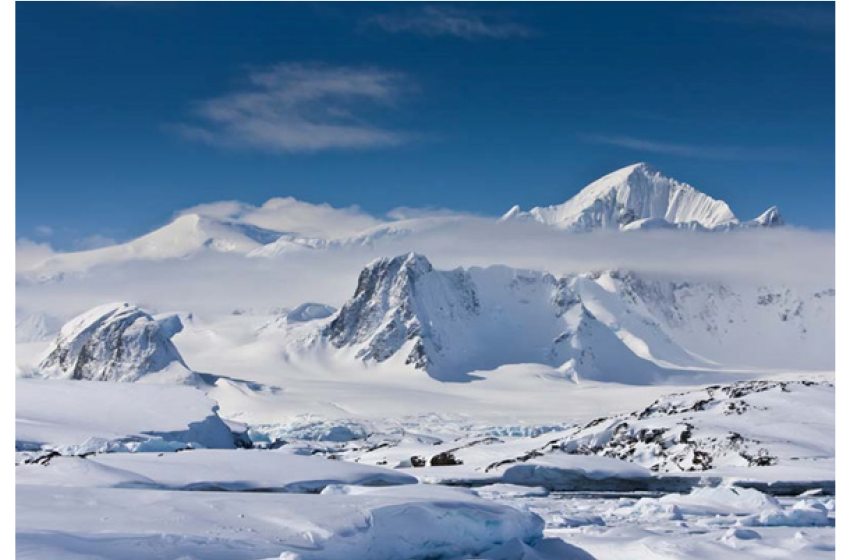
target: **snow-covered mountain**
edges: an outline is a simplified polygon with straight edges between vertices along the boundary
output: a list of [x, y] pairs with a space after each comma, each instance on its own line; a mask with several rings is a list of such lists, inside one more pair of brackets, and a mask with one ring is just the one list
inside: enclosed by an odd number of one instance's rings
[[411, 253], [400, 257], [380, 259], [368, 265], [360, 275], [355, 295], [340, 311], [323, 333], [335, 347], [358, 346], [357, 357], [367, 361], [383, 362], [402, 350], [406, 353], [405, 363], [421, 369], [433, 368], [435, 358], [442, 353], [451, 331], [456, 325], [461, 327], [480, 312], [479, 302], [468, 275], [464, 271], [436, 272], [425, 257]]
[[[183, 259], [205, 253], [224, 253], [254, 258], [278, 258], [297, 253], [317, 251], [338, 251], [373, 250], [382, 254], [396, 254], [402, 251], [419, 250], [424, 239], [432, 239], [439, 234], [454, 235], [466, 226], [483, 231], [497, 225], [496, 221], [459, 213], [423, 211], [413, 217], [398, 215], [386, 220], [363, 216], [350, 223], [351, 210], [298, 202], [293, 199], [273, 200], [263, 206], [259, 217], [255, 213], [224, 212], [198, 208], [181, 214], [167, 225], [127, 242], [91, 250], [54, 253], [34, 259], [18, 272], [21, 279], [41, 281], [61, 278], [66, 273], [82, 273], [101, 266], [116, 266], [129, 262]], [[560, 231], [577, 232], [605, 229], [625, 231], [671, 229], [726, 231], [732, 229], [769, 228], [784, 225], [784, 220], [775, 205], [753, 220], [740, 221], [725, 202], [714, 199], [691, 186], [668, 177], [643, 162], [615, 171], [593, 182], [563, 204], [523, 211], [516, 205], [497, 222], [539, 222]], [[319, 227], [299, 215], [317, 213], [329, 223], [339, 220], [347, 224], [345, 228]], [[303, 229], [279, 229], [289, 225]], [[238, 203], [219, 203], [229, 207]]]
[[50, 272], [77, 272], [104, 265], [114, 265], [131, 261], [150, 261], [185, 258], [203, 251], [211, 251], [225, 253], [247, 254], [278, 239], [283, 233], [239, 222], [222, 220], [195, 214], [184, 214], [162, 227], [140, 237], [127, 242], [90, 250], [55, 254], [39, 265], [37, 269]]
[[741, 225], [752, 227], [776, 227], [785, 225], [784, 219], [776, 206], [772, 206], [758, 217]]
[[[714, 199], [691, 186], [666, 176], [645, 163], [638, 163], [615, 171], [593, 182], [563, 204], [546, 207], [536, 207], [526, 212], [515, 206], [502, 217], [502, 221], [515, 220], [533, 220], [562, 230], [575, 231], [587, 231], [597, 229], [646, 229], [671, 228], [721, 230], [738, 226], [740, 221], [725, 202]], [[777, 226], [783, 223], [777, 208], [773, 207], [751, 223], [764, 226]]]
[[633, 273], [614, 271], [556, 277], [551, 274], [498, 267], [436, 271], [426, 257], [414, 253], [372, 261], [360, 274], [355, 294], [324, 329], [323, 337], [338, 349], [352, 350], [355, 358], [376, 364], [390, 361], [422, 369], [439, 378], [458, 380], [469, 372], [520, 363], [542, 363], [557, 367], [564, 376], [633, 383], [649, 383], [689, 369], [713, 369], [719, 365], [760, 367], [831, 366], [834, 347], [834, 289], [801, 295], [789, 289], [742, 289], [720, 283], [698, 282], [692, 283], [642, 277]]
[[39, 367], [39, 373], [47, 377], [78, 380], [115, 381], [138, 381], [154, 373], [168, 381], [187, 381], [193, 377], [170, 338], [183, 327], [178, 319], [171, 317], [159, 321], [137, 307], [126, 303], [116, 303], [97, 307], [73, 319], [64, 325], [50, 346]]

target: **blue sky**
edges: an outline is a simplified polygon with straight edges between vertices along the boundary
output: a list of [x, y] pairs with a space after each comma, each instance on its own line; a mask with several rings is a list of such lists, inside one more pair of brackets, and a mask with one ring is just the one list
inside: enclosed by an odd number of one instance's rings
[[834, 8], [832, 3], [522, 3], [426, 4], [364, 3], [18, 3], [17, 8], [16, 234], [66, 249], [136, 236], [166, 222], [176, 210], [206, 202], [235, 199], [257, 204], [277, 195], [360, 208], [378, 215], [400, 206], [446, 208], [497, 216], [516, 203], [525, 208], [562, 202], [591, 180], [624, 165], [642, 160], [727, 202], [744, 220], [777, 203], [791, 224], [820, 229], [834, 228]]

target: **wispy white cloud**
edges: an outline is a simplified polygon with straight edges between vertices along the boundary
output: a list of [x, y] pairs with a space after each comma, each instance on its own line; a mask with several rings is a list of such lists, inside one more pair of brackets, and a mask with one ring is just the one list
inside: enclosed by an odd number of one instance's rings
[[41, 237], [49, 237], [53, 235], [54, 231], [52, 227], [45, 225], [39, 225], [34, 228], [35, 234]]
[[769, 26], [809, 32], [835, 32], [835, 9], [833, 3], [821, 2], [814, 2], [798, 3], [792, 2], [766, 3], [731, 3], [727, 5], [730, 9], [715, 10], [704, 18], [712, 21], [749, 26]]
[[482, 38], [501, 39], [533, 36], [534, 32], [531, 28], [509, 20], [499, 14], [488, 12], [474, 11], [448, 6], [427, 5], [407, 12], [380, 14], [368, 19], [366, 23], [391, 33], [410, 33], [428, 36], [452, 36], [470, 40]]
[[698, 145], [682, 143], [661, 142], [648, 139], [622, 135], [588, 134], [579, 136], [587, 142], [625, 148], [643, 152], [665, 154], [694, 158], [720, 160], [773, 160], [793, 158], [799, 155], [796, 151], [784, 148], [768, 147], [758, 147], [723, 145]]
[[224, 147], [258, 149], [277, 152], [312, 152], [331, 149], [360, 149], [395, 146], [409, 142], [413, 135], [369, 122], [372, 109], [395, 106], [403, 94], [413, 89], [405, 75], [376, 68], [328, 67], [319, 65], [279, 64], [249, 73], [245, 89], [195, 103], [192, 122], [173, 124], [166, 127], [189, 139]]

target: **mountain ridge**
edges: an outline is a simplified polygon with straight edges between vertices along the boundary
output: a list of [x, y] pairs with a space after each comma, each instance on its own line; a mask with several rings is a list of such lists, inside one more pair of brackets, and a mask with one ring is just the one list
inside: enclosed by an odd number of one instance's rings
[[[164, 226], [127, 242], [84, 251], [55, 253], [31, 264], [22, 273], [50, 278], [65, 272], [81, 272], [97, 266], [126, 262], [189, 258], [207, 252], [224, 253], [254, 258], [275, 258], [298, 252], [342, 250], [355, 247], [372, 248], [383, 244], [414, 239], [460, 224], [472, 218], [464, 214], [428, 215], [412, 218], [391, 219], [352, 233], [319, 235], [312, 231], [281, 230], [258, 226], [251, 220], [235, 215], [204, 215], [201, 211], [183, 213]], [[602, 229], [624, 231], [666, 229], [681, 229], [705, 231], [727, 231], [732, 229], [771, 228], [784, 225], [785, 221], [775, 205], [756, 218], [748, 221], [740, 221], [725, 202], [710, 197], [690, 185], [665, 176], [646, 163], [638, 163], [616, 170], [594, 181], [564, 203], [524, 211], [516, 205], [495, 222], [534, 222], [566, 232], [584, 232]], [[295, 213], [304, 212], [306, 203], [290, 204], [279, 206], [275, 211]], [[332, 209], [316, 204], [329, 214], [328, 220], [333, 220]], [[278, 225], [298, 220], [280, 220]]]
[[[650, 383], [689, 371], [711, 371], [722, 365], [749, 366], [775, 359], [774, 366], [796, 353], [809, 362], [823, 349], [829, 351], [828, 331], [831, 290], [806, 295], [764, 287], [752, 292], [737, 291], [727, 285], [656, 280], [623, 270], [555, 276], [549, 273], [498, 266], [441, 271], [435, 269], [424, 255], [410, 253], [372, 261], [361, 272], [355, 293], [323, 329], [320, 336], [338, 350], [351, 349], [356, 360], [377, 364], [394, 360], [443, 380], [469, 380], [463, 375], [515, 363], [543, 363], [559, 369], [565, 377], [627, 383]], [[763, 341], [781, 341], [784, 351], [761, 355], [743, 337], [755, 328]], [[813, 329], [825, 321], [825, 332]]]

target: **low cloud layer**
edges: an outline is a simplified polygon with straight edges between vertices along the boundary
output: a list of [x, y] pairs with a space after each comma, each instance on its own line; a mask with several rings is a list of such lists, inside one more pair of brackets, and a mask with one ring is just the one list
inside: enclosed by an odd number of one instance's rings
[[730, 3], [720, 10], [713, 6], [712, 15], [705, 15], [703, 19], [719, 22], [747, 26], [766, 26], [821, 34], [835, 32], [835, 8], [833, 3], [821, 2], [800, 3], [796, 2], [784, 2], [778, 3]]
[[405, 75], [376, 68], [335, 67], [298, 64], [279, 64], [250, 72], [245, 88], [195, 103], [191, 120], [166, 127], [187, 139], [227, 148], [252, 149], [275, 152], [313, 152], [332, 149], [362, 149], [397, 146], [411, 141], [410, 134], [383, 126], [373, 119], [375, 108], [386, 109], [395, 105], [411, 85]]
[[[814, 291], [835, 286], [835, 234], [786, 228], [773, 230], [746, 230], [723, 233], [673, 231], [566, 233], [532, 223], [500, 223], [485, 218], [427, 217], [427, 226], [407, 235], [383, 237], [373, 243], [328, 250], [307, 250], [280, 255], [275, 258], [250, 258], [237, 254], [202, 253], [188, 259], [124, 263], [94, 268], [82, 274], [67, 274], [59, 281], [18, 283], [17, 305], [26, 312], [44, 311], [64, 319], [100, 303], [118, 300], [132, 301], [162, 312], [182, 310], [203, 314], [229, 313], [236, 309], [263, 310], [313, 301], [339, 306], [354, 293], [358, 275], [364, 265], [376, 258], [415, 251], [427, 256], [437, 268], [503, 265], [524, 269], [543, 270], [557, 275], [613, 269], [629, 270], [681, 281], [702, 281], [755, 284], [777, 287], [788, 286]], [[45, 249], [28, 243], [27, 248], [36, 251]], [[264, 210], [254, 209], [262, 217]], [[416, 221], [406, 223], [415, 228]]]

